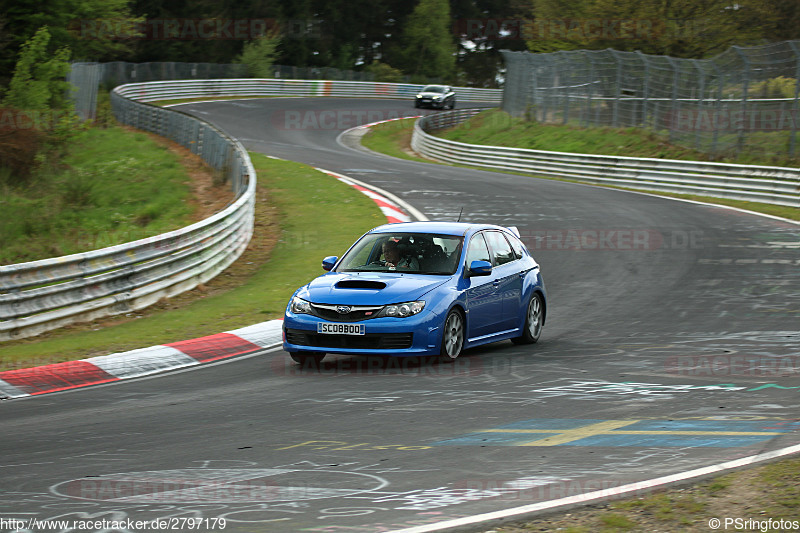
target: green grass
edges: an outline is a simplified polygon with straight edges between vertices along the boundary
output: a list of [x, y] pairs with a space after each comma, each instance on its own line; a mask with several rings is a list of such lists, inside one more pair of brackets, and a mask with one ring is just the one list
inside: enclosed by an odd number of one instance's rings
[[709, 518], [733, 518], [795, 522], [800, 520], [800, 458], [795, 457], [746, 470], [737, 471], [687, 487], [661, 489], [645, 495], [585, 507], [507, 527], [496, 528], [497, 533], [530, 533], [542, 531], [571, 531], [575, 533], [604, 532], [644, 532], [659, 531], [704, 533], [710, 531]]
[[[122, 351], [208, 335], [282, 317], [287, 301], [295, 289], [321, 273], [320, 262], [324, 256], [342, 254], [356, 238], [369, 229], [385, 222], [385, 218], [373, 202], [347, 185], [306, 165], [272, 159], [259, 154], [251, 154], [261, 188], [266, 188], [268, 197], [278, 211], [280, 222], [280, 238], [269, 259], [242, 285], [223, 294], [203, 298], [177, 310], [158, 312], [151, 316], [95, 331], [56, 334], [53, 338], [29, 341], [19, 341], [0, 344], [0, 369], [18, 368], [97, 355]], [[258, 231], [276, 231], [276, 228], [263, 228]]]
[[[638, 128], [582, 127], [567, 125], [543, 124], [513, 117], [498, 108], [482, 112], [469, 120], [457, 126], [438, 133], [440, 137], [459, 142], [552, 151], [636, 157], [708, 161], [710, 157], [706, 153], [669, 143], [668, 134]], [[800, 165], [800, 158], [777, 157], [769, 154], [776, 153], [785, 153], [788, 140], [786, 136], [760, 132], [749, 137], [743, 153], [738, 156], [720, 159], [729, 163], [757, 165], [773, 165], [794, 167]]]
[[[679, 159], [702, 160], [706, 155], [666, 144], [656, 136], [638, 129], [613, 130], [609, 128], [598, 128], [584, 129], [567, 126], [540, 125], [510, 118], [504, 111], [490, 110], [476, 116], [459, 126], [439, 133], [441, 137], [469, 144], [518, 147], [551, 151]], [[431, 161], [413, 155], [408, 152], [413, 125], [416, 119], [406, 119], [373, 126], [368, 134], [362, 138], [362, 144], [369, 149], [392, 156], [417, 161]], [[792, 207], [692, 195], [664, 193], [653, 190], [654, 194], [724, 205], [794, 220], [800, 220], [800, 210]], [[774, 161], [753, 160], [748, 156], [748, 164], [774, 164]], [[783, 160], [776, 163], [791, 166], [793, 160]], [[450, 165], [486, 170], [482, 168], [463, 165]], [[557, 178], [542, 176], [547, 179], [570, 181]], [[514, 172], [514, 174], [529, 176], [532, 174]], [[597, 185], [612, 188], [621, 188], [608, 185]]]
[[371, 127], [369, 132], [362, 139], [362, 145], [371, 150], [398, 158], [410, 160], [430, 162], [429, 160], [423, 159], [412, 154], [406, 149], [410, 144], [411, 135], [416, 118], [408, 118], [384, 123]]
[[67, 154], [55, 165], [43, 163], [25, 184], [0, 183], [0, 264], [11, 264], [82, 252], [160, 234], [189, 224], [192, 210], [185, 201], [190, 192], [186, 174], [178, 156], [155, 142], [145, 134], [114, 127], [106, 129], [93, 128], [80, 133], [66, 146]]

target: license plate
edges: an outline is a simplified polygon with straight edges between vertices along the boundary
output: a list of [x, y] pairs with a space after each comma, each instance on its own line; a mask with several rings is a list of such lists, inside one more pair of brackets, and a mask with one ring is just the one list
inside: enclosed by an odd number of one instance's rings
[[365, 324], [340, 323], [317, 323], [317, 333], [324, 334], [355, 335], [365, 335]]

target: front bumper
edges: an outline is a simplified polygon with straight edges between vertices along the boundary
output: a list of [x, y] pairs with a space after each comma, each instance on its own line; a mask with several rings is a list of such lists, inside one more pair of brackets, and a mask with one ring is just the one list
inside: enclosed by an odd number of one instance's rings
[[417, 99], [416, 101], [417, 107], [440, 108], [444, 108], [445, 104], [444, 100], [440, 101], [436, 101], [431, 99]]
[[364, 324], [365, 335], [350, 335], [317, 333], [317, 323], [334, 323], [308, 314], [286, 313], [283, 326], [283, 349], [288, 352], [320, 352], [342, 354], [381, 354], [397, 356], [417, 356], [438, 354], [440, 350], [441, 334], [441, 320], [433, 313], [424, 310], [419, 314], [405, 318], [385, 317], [347, 323], [352, 324]]

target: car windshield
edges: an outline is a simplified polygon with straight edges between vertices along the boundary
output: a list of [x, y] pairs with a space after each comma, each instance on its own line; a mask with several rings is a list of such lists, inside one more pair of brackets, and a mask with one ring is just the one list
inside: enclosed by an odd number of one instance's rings
[[377, 272], [397, 272], [419, 274], [452, 275], [457, 269], [461, 252], [463, 238], [458, 236], [423, 233], [376, 233], [364, 235], [343, 257], [336, 269], [339, 272], [356, 272], [360, 271]]
[[440, 93], [444, 93], [445, 91], [445, 87], [436, 85], [430, 85], [425, 87], [422, 91], [423, 92]]

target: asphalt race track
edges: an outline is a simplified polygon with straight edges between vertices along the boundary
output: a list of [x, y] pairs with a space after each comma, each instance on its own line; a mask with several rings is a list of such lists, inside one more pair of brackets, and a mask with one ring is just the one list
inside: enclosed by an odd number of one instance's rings
[[462, 220], [516, 225], [541, 266], [548, 290], [549, 311], [541, 342], [530, 347], [504, 342], [468, 351], [453, 365], [407, 360], [328, 356], [319, 371], [299, 369], [280, 349], [190, 371], [0, 403], [0, 518], [77, 520], [176, 519], [203, 531], [224, 531], [335, 532], [422, 531], [421, 526], [520, 507], [642, 482], [719, 464], [800, 444], [800, 225], [721, 208], [589, 186], [393, 159], [344, 147], [338, 134], [357, 124], [414, 112], [410, 101], [276, 98], [183, 105], [179, 108], [213, 122], [242, 141], [248, 149], [342, 173], [392, 192], [434, 220], [455, 220], [463, 207]]

